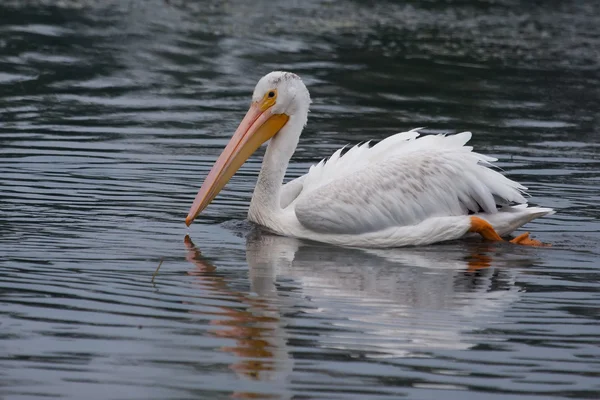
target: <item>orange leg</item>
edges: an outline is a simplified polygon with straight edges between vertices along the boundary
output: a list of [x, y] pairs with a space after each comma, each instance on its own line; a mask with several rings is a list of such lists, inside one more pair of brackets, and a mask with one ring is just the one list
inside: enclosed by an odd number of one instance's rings
[[494, 241], [503, 241], [503, 239], [499, 236], [490, 223], [483, 219], [475, 216], [471, 216], [471, 226], [468, 232], [474, 232], [480, 234], [484, 239]]
[[[494, 241], [503, 241], [503, 240], [494, 229], [490, 223], [481, 218], [475, 216], [471, 216], [471, 226], [468, 232], [474, 232], [480, 234], [484, 239]], [[523, 245], [534, 246], [550, 246], [537, 240], [533, 239], [529, 237], [529, 233], [528, 232], [518, 236], [510, 241], [510, 243]]]

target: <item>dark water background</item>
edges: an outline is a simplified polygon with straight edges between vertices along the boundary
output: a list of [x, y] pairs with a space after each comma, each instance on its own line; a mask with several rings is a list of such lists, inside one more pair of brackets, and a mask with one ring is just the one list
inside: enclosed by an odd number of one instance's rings
[[[142, 399], [269, 398], [322, 399], [517, 399], [600, 398], [600, 174], [600, 5], [598, 1], [439, 0], [395, 2], [337, 1], [148, 1], [2, 0], [0, 7], [0, 398]], [[304, 78], [314, 101], [308, 124], [288, 174], [295, 177], [340, 146], [423, 126], [431, 133], [472, 130], [476, 149], [498, 157], [505, 172], [530, 188], [532, 203], [555, 208], [558, 214], [527, 225], [537, 239], [554, 244], [549, 250], [474, 241], [383, 251], [351, 250], [260, 234], [243, 222], [261, 159], [255, 155], [189, 231], [183, 221], [200, 183], [246, 110], [254, 84], [263, 74], [276, 69], [292, 70]], [[164, 260], [154, 285], [150, 278], [160, 260]]]

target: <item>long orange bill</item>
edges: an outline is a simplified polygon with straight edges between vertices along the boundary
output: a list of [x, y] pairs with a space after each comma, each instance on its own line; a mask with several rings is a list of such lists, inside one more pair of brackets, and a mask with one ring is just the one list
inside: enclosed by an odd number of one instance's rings
[[229, 142], [213, 166], [201, 187], [194, 201], [186, 218], [186, 225], [189, 226], [193, 221], [212, 201], [236, 172], [253, 153], [265, 142], [274, 136], [287, 122], [289, 118], [287, 114], [272, 114], [259, 103], [254, 102]]

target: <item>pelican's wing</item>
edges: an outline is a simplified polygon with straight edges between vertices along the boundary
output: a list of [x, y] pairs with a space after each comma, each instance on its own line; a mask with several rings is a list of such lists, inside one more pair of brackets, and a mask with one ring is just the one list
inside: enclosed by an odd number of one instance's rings
[[471, 136], [469, 132], [448, 136], [428, 136], [416, 139], [418, 132], [413, 131], [392, 136], [370, 148], [366, 145], [354, 147], [341, 157], [337, 152], [325, 163], [321, 163], [311, 169], [304, 180], [302, 191], [291, 204], [300, 223], [310, 230], [322, 233], [361, 233], [379, 230], [392, 226], [405, 226], [414, 225], [432, 217], [460, 215], [481, 211], [492, 213], [497, 211], [496, 205], [504, 205], [512, 203], [526, 203], [522, 193], [526, 188], [489, 168], [495, 159], [473, 152], [471, 147], [464, 146]]
[[418, 131], [419, 127], [410, 131], [396, 134], [385, 139], [374, 146], [370, 147], [368, 142], [352, 147], [347, 153], [342, 156], [343, 147], [326, 160], [323, 160], [316, 165], [311, 166], [309, 172], [284, 184], [282, 187], [280, 197], [280, 204], [283, 209], [289, 206], [299, 195], [306, 188], [314, 189], [340, 177], [340, 172], [348, 172], [357, 170], [367, 166], [368, 164], [389, 153], [389, 149], [394, 149], [394, 153], [397, 153], [402, 144], [419, 136]]

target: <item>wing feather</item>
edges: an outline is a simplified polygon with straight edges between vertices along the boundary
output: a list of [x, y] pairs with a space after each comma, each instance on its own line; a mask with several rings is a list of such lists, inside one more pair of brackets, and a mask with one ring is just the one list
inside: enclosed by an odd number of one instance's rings
[[400, 145], [419, 136], [418, 131], [419, 127], [410, 131], [404, 132], [387, 137], [373, 147], [369, 147], [369, 142], [368, 142], [351, 147], [342, 157], [342, 153], [346, 146], [339, 149], [335, 152], [326, 160], [322, 160], [317, 164], [310, 167], [309, 172], [284, 184], [282, 188], [280, 202], [282, 208], [289, 206], [305, 188], [312, 190], [336, 179], [344, 174], [359, 170], [363, 168], [380, 157], [384, 157], [389, 151], [389, 149], [398, 149]]
[[390, 137], [372, 147], [365, 145], [356, 146], [342, 156], [337, 152], [326, 163], [322, 162], [313, 167], [304, 178], [302, 191], [291, 204], [300, 223], [309, 229], [324, 233], [361, 233], [384, 229], [391, 226], [403, 226], [414, 225], [432, 217], [460, 215], [482, 211], [495, 214], [498, 205], [526, 202], [522, 194], [526, 188], [490, 168], [495, 159], [473, 152], [471, 147], [465, 145], [472, 135], [468, 132], [449, 136], [440, 135], [428, 136], [417, 139], [418, 134], [415, 130]]

